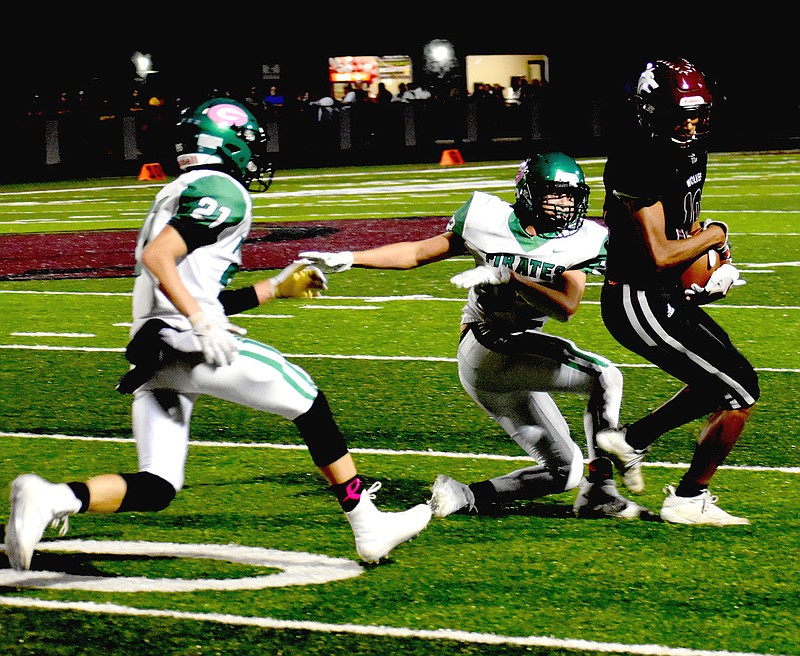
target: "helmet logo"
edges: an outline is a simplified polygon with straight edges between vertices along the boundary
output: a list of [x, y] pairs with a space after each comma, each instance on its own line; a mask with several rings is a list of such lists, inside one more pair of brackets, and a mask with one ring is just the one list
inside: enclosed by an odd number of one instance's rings
[[641, 73], [637, 86], [637, 94], [646, 93], [650, 93], [659, 87], [659, 85], [655, 79], [654, 68], [649, 67]]
[[241, 126], [246, 124], [249, 120], [247, 113], [241, 108], [232, 104], [219, 104], [211, 106], [207, 110], [207, 116], [215, 123], [220, 124], [224, 124], [228, 126]]
[[577, 187], [580, 182], [579, 178], [577, 173], [561, 170], [556, 170], [554, 177], [555, 182], [565, 183], [571, 186]]
[[680, 98], [679, 103], [680, 107], [692, 107], [707, 104], [704, 98], [700, 96], [689, 96]]

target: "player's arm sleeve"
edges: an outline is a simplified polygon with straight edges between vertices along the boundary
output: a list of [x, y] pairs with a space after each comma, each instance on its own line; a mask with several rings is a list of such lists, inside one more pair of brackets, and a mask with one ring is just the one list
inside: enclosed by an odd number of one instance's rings
[[455, 212], [450, 219], [445, 230], [452, 232], [460, 238], [463, 238], [465, 224], [472, 200], [472, 196], [469, 201], [468, 201], [458, 209]]
[[168, 223], [177, 230], [186, 244], [189, 252], [206, 245], [213, 244], [224, 230], [241, 222], [245, 215], [246, 201], [239, 190], [232, 181], [218, 176], [209, 176], [190, 183], [180, 196], [177, 209]]
[[624, 203], [630, 203], [638, 207], [647, 207], [659, 202], [661, 195], [658, 185], [659, 175], [658, 170], [646, 156], [641, 161], [629, 155], [618, 159], [609, 159], [604, 172], [604, 183], [607, 190], [616, 198]]
[[606, 234], [596, 254], [577, 264], [570, 269], [579, 270], [589, 275], [604, 275], [606, 271], [607, 250], [608, 238]]
[[249, 310], [259, 306], [259, 301], [254, 286], [250, 286], [234, 290], [224, 290], [219, 294], [218, 299], [223, 307], [225, 314], [229, 316]]
[[606, 262], [605, 258], [599, 259], [595, 258], [582, 262], [580, 265], [573, 267], [573, 270], [578, 270], [590, 275], [604, 275], [606, 270]]

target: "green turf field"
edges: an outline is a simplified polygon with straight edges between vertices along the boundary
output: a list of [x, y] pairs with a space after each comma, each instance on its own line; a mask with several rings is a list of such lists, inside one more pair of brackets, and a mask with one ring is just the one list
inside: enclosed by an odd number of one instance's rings
[[[748, 283], [708, 308], [759, 371], [762, 396], [746, 432], [711, 486], [724, 509], [751, 519], [751, 526], [691, 527], [641, 521], [573, 519], [574, 491], [522, 504], [499, 517], [452, 516], [437, 520], [380, 566], [358, 567], [349, 527], [288, 421], [205, 398], [195, 411], [185, 490], [161, 514], [76, 515], [65, 538], [50, 529], [32, 564], [41, 577], [19, 586], [0, 552], [0, 654], [134, 653], [139, 654], [565, 654], [631, 653], [669, 656], [800, 653], [800, 418], [800, 153], [711, 154], [702, 215], [729, 223], [734, 259]], [[442, 472], [469, 483], [528, 465], [516, 445], [474, 405], [460, 387], [454, 358], [463, 293], [447, 281], [471, 262], [452, 260], [409, 272], [354, 270], [330, 276], [328, 291], [318, 300], [280, 300], [235, 318], [255, 338], [277, 347], [306, 369], [324, 389], [367, 482], [381, 480], [378, 507], [394, 511], [427, 500], [431, 481]], [[75, 480], [106, 471], [133, 471], [137, 463], [129, 425], [129, 398], [113, 391], [124, 370], [132, 278], [50, 278], [0, 281], [0, 525], [8, 518], [8, 483], [21, 472], [34, 471], [53, 480]], [[270, 192], [255, 198], [256, 227], [287, 222], [448, 216], [477, 188], [512, 200], [516, 162], [486, 162], [453, 167], [423, 166], [280, 171]], [[159, 185], [126, 178], [0, 187], [0, 236], [137, 229]], [[633, 421], [675, 394], [680, 384], [617, 345], [599, 320], [599, 279], [591, 279], [584, 305], [571, 322], [547, 327], [620, 364], [626, 378], [622, 421]], [[677, 482], [690, 457], [699, 423], [668, 433], [653, 446], [644, 469], [647, 491], [636, 500], [658, 512], [664, 484]], [[590, 215], [601, 215], [603, 160], [581, 160], [592, 188]], [[581, 445], [583, 398], [557, 398]], [[264, 560], [238, 562], [236, 546], [253, 548]], [[252, 282], [272, 271], [242, 271], [233, 286]], [[320, 582], [307, 579], [327, 567], [341, 578]], [[1, 241], [0, 261], [23, 256]], [[323, 237], [300, 248], [326, 249]], [[308, 567], [292, 564], [292, 557], [312, 559]], [[91, 234], [80, 249], [92, 250]]]

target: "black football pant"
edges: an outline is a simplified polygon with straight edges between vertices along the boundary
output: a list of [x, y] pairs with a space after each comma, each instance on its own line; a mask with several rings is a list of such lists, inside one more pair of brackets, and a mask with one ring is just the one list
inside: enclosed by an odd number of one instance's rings
[[638, 289], [629, 284], [606, 282], [601, 293], [602, 318], [611, 335], [621, 344], [691, 387], [703, 390], [719, 409], [738, 409], [750, 407], [757, 401], [760, 394], [757, 375], [749, 361], [733, 346], [728, 335], [701, 307], [692, 304], [661, 289]]

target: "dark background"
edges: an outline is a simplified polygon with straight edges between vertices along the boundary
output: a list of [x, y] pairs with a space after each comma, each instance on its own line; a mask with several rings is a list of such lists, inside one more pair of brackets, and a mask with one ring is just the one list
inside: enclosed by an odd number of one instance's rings
[[[33, 99], [50, 101], [63, 91], [74, 95], [81, 91], [94, 102], [107, 104], [109, 112], [127, 108], [132, 88], [139, 84], [145, 98], [155, 93], [177, 108], [226, 93], [241, 100], [253, 84], [265, 88], [261, 64], [280, 64], [279, 87], [289, 103], [305, 89], [316, 97], [329, 91], [327, 57], [339, 55], [410, 55], [413, 61], [415, 81], [428, 86], [460, 84], [467, 92], [463, 64], [468, 54], [545, 54], [549, 57], [552, 110], [563, 124], [555, 137], [559, 142], [572, 121], [585, 121], [586, 108], [596, 102], [610, 114], [629, 94], [646, 62], [660, 57], [689, 59], [704, 72], [715, 94], [715, 130], [718, 149], [793, 148], [800, 137], [800, 84], [794, 44], [798, 38], [787, 15], [766, 14], [754, 5], [739, 13], [727, 6], [717, 11], [690, 5], [614, 5], [613, 9], [588, 10], [564, 3], [512, 3], [471, 7], [450, 3], [440, 11], [434, 3], [322, 5], [231, 4], [203, 6], [179, 3], [167, 7], [147, 4], [65, 6], [16, 10], [20, 16], [7, 22], [2, 43], [4, 96], [0, 117], [5, 128], [19, 142], [32, 127], [23, 119]], [[425, 73], [423, 50], [435, 38], [452, 43], [458, 64], [445, 81]], [[157, 73], [137, 84], [130, 56], [135, 51], [150, 53]], [[564, 143], [576, 154], [602, 154], [602, 143]], [[293, 139], [294, 152], [313, 150], [314, 144], [301, 144], [302, 135]], [[501, 158], [507, 153], [489, 150], [474, 157]], [[3, 179], [10, 179], [9, 161], [1, 162]]]
[[22, 17], [6, 22], [0, 53], [6, 62], [3, 75], [13, 99], [23, 100], [29, 92], [54, 93], [63, 88], [129, 88], [134, 74], [130, 58], [134, 50], [152, 54], [157, 73], [147, 82], [176, 96], [188, 96], [217, 88], [235, 92], [247, 84], [261, 81], [261, 63], [280, 63], [284, 93], [327, 85], [327, 57], [337, 55], [412, 55], [416, 75], [424, 77], [422, 55], [424, 45], [434, 39], [450, 40], [461, 63], [468, 54], [541, 53], [550, 57], [551, 81], [558, 91], [583, 96], [623, 92], [650, 58], [682, 56], [696, 63], [730, 100], [771, 108], [796, 108], [800, 99], [796, 48], [791, 19], [776, 12], [766, 15], [752, 4], [742, 13], [726, 6], [717, 11], [699, 9], [700, 3], [631, 6], [615, 3], [613, 10], [587, 10], [565, 3], [503, 3], [495, 8], [487, 2], [469, 9], [456, 2], [439, 11], [435, 3], [316, 5], [301, 2], [290, 5], [258, 3], [201, 6], [184, 3], [161, 6], [151, 3], [115, 5], [78, 5], [22, 10]]

